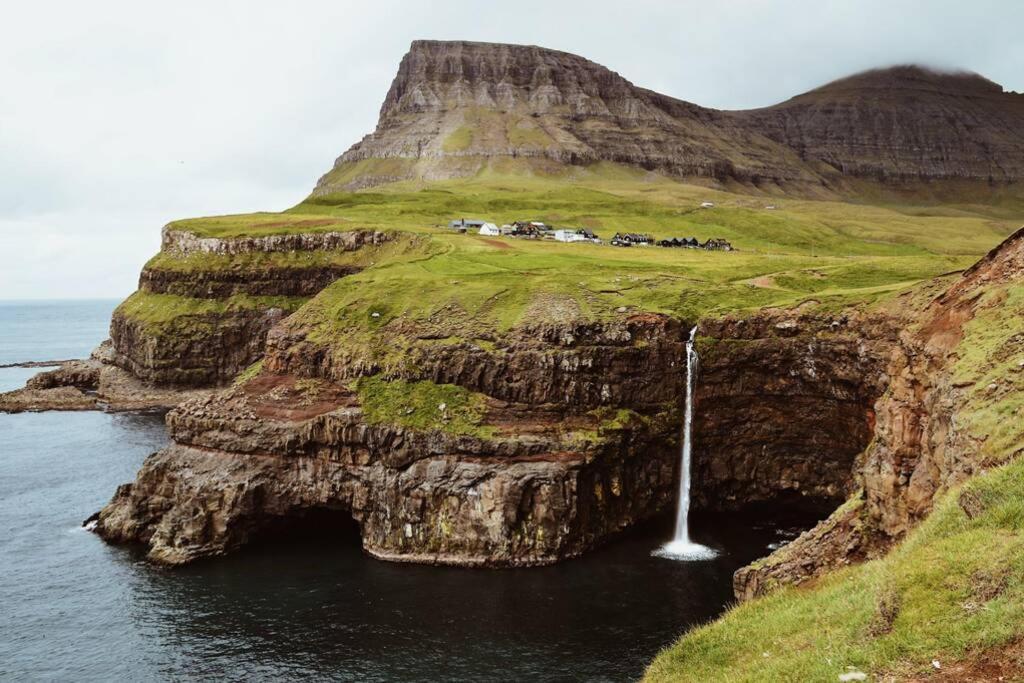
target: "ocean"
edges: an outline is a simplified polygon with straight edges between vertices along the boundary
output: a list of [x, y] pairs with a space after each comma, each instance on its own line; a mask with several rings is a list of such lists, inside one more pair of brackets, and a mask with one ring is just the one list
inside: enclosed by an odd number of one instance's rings
[[[341, 529], [335, 535], [279, 540], [173, 571], [148, 565], [137, 548], [111, 547], [79, 525], [105, 503], [118, 485], [131, 480], [145, 458], [168, 442], [160, 415], [85, 413], [0, 414], [0, 680], [190, 680], [489, 681], [620, 681], [636, 679], [656, 653], [689, 627], [718, 615], [731, 601], [731, 573], [811, 519], [781, 525], [737, 515], [692, 518], [694, 539], [721, 551], [712, 561], [681, 562], [650, 556], [672, 533], [672, 513], [578, 559], [542, 569], [478, 570], [385, 563], [362, 554], [356, 532]], [[83, 357], [105, 337], [113, 301], [0, 303], [0, 363]], [[36, 370], [0, 370], [2, 390], [18, 386]]]

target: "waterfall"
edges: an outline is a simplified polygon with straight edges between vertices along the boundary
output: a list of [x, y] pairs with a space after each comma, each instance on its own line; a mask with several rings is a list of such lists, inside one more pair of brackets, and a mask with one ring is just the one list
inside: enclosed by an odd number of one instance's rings
[[692, 542], [689, 537], [688, 520], [690, 500], [693, 400], [695, 377], [699, 358], [695, 349], [695, 340], [697, 329], [696, 325], [691, 331], [686, 346], [686, 386], [680, 469], [680, 474], [676, 520], [673, 539], [655, 551], [655, 555], [675, 559], [691, 560], [708, 559], [716, 555], [715, 551], [705, 546]]

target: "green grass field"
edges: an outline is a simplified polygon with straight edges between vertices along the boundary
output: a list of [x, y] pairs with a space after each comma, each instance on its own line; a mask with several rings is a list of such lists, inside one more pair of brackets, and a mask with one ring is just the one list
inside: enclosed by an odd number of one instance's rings
[[[522, 174], [499, 165], [471, 178], [430, 183], [398, 182], [368, 191], [312, 197], [280, 215], [264, 213], [183, 220], [173, 226], [214, 237], [375, 228], [397, 234], [393, 245], [351, 255], [276, 255], [241, 259], [201, 256], [182, 259], [160, 254], [151, 265], [167, 268], [217, 269], [347, 261], [365, 270], [340, 280], [298, 310], [295, 322], [312, 328], [311, 335], [347, 354], [363, 354], [378, 361], [398, 362], [411, 341], [381, 329], [430, 327], [434, 335], [487, 340], [521, 323], [603, 320], [643, 310], [670, 314], [692, 321], [731, 312], [812, 302], [827, 307], [872, 303], [934, 276], [965, 268], [1019, 225], [1012, 206], [946, 206], [931, 204], [875, 206], [866, 204], [750, 196], [685, 184], [629, 168], [607, 164], [568, 171]], [[732, 252], [560, 243], [453, 233], [445, 227], [451, 218], [484, 218], [500, 224], [520, 219], [538, 219], [557, 226], [587, 226], [607, 239], [616, 231], [646, 232], [658, 237], [727, 238], [739, 251]], [[715, 202], [714, 209], [699, 208], [702, 201]]]
[[[645, 681], [834, 681], [851, 669], [869, 674], [869, 680], [900, 680], [934, 672], [933, 659], [948, 669], [955, 662], [1010, 645], [1024, 634], [1024, 461], [1018, 460], [974, 479], [941, 499], [930, 517], [887, 557], [829, 574], [812, 587], [781, 589], [766, 597], [736, 606], [717, 621], [694, 630], [660, 654], [648, 669]], [[983, 512], [970, 519], [957, 502], [964, 492], [976, 499]]]

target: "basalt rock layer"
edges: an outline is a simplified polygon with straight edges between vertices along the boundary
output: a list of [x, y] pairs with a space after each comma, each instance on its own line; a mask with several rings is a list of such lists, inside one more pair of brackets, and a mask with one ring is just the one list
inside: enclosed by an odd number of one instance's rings
[[694, 176], [808, 193], [830, 190], [846, 193], [849, 177], [892, 183], [957, 180], [1012, 184], [1024, 177], [1024, 95], [1004, 92], [1001, 87], [975, 74], [939, 72], [916, 66], [894, 67], [842, 79], [772, 107], [747, 111], [718, 111], [639, 88], [615, 72], [578, 56], [541, 47], [468, 42], [415, 41], [403, 59], [383, 105], [376, 130], [343, 154], [315, 188], [314, 195], [356, 189], [412, 178], [435, 179], [473, 175], [497, 160], [517, 160], [550, 173], [549, 165], [580, 166], [605, 160], [677, 176]]
[[338, 279], [361, 271], [359, 260], [344, 260], [344, 254], [381, 247], [393, 237], [380, 231], [360, 231], [275, 234], [257, 237], [202, 237], [188, 231], [164, 227], [161, 254], [143, 268], [137, 293], [114, 312], [111, 324], [114, 363], [141, 380], [154, 385], [193, 388], [223, 385], [262, 356], [267, 334], [271, 328], [308, 299]]
[[[484, 402], [482, 420], [473, 433], [449, 433], [443, 416], [433, 429], [400, 425], [415, 408], [398, 406], [388, 420], [369, 410], [358, 390], [361, 374], [380, 369], [328, 355], [287, 320], [270, 333], [262, 374], [213, 397], [182, 404], [167, 417], [174, 445], [149, 459], [133, 484], [124, 485], [98, 517], [97, 531], [111, 542], [143, 542], [154, 561], [175, 565], [233, 550], [287, 519], [297, 524], [311, 511], [334, 510], [358, 521], [365, 550], [381, 559], [476, 566], [526, 566], [574, 557], [636, 523], [667, 509], [675, 499], [687, 325], [665, 316], [641, 314], [617, 322], [541, 329], [526, 326], [509, 334], [500, 352], [453, 344], [432, 363], [411, 363], [405, 381], [474, 392]], [[753, 317], [740, 352], [751, 366], [774, 361], [781, 380], [751, 369], [738, 384], [718, 382], [733, 342], [705, 339], [704, 346], [721, 346], [706, 369], [715, 389], [700, 394], [701, 411], [720, 414], [719, 422], [700, 422], [697, 437], [709, 444], [695, 459], [701, 488], [695, 505], [712, 509], [737, 508], [746, 500], [773, 500], [790, 494], [818, 499], [840, 499], [849, 482], [852, 454], [864, 447], [875, 384], [859, 385], [858, 376], [877, 367], [879, 348], [857, 345], [845, 320]], [[721, 424], [737, 424], [747, 414], [747, 434], [726, 450], [722, 467], [710, 444], [722, 445]], [[818, 441], [813, 435], [823, 421], [837, 414], [849, 415]], [[775, 407], [765, 412], [747, 410], [760, 382], [762, 401]], [[791, 405], [784, 388], [803, 387], [808, 401]], [[835, 379], [812, 388], [812, 373], [835, 373]], [[769, 449], [753, 435], [780, 440]], [[708, 331], [739, 336], [728, 325]], [[795, 451], [783, 455], [780, 443], [795, 443]]]
[[888, 383], [886, 365], [897, 334], [891, 319], [861, 315], [816, 316], [766, 312], [753, 317], [729, 318], [706, 322], [702, 329], [707, 341], [701, 348], [694, 427], [696, 457], [693, 475], [693, 495], [696, 506], [713, 509], [737, 509], [757, 502], [780, 503], [807, 498], [838, 505], [851, 491], [854, 460], [872, 438], [875, 420], [874, 405]]

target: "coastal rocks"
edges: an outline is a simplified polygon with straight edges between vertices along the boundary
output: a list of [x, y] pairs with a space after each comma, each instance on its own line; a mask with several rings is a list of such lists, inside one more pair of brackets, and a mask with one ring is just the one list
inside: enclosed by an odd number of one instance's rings
[[96, 398], [72, 386], [62, 386], [43, 389], [23, 388], [0, 394], [0, 413], [42, 412], [51, 410], [70, 411], [97, 410], [98, 406]]
[[[360, 526], [364, 550], [380, 559], [473, 566], [528, 566], [573, 557], [672, 505], [678, 473], [685, 345], [690, 326], [666, 316], [642, 314], [618, 322], [530, 326], [511, 330], [500, 346], [487, 350], [468, 342], [408, 349], [414, 359], [396, 379], [471, 390], [487, 398], [479, 435], [446, 433], [443, 418], [430, 429], [370, 421], [351, 383], [377, 368], [355, 364], [312, 343], [294, 323], [282, 322], [270, 333], [262, 374], [208, 398], [182, 404], [166, 418], [174, 446], [150, 459], [132, 485], [122, 489], [100, 515], [97, 531], [110, 541], [147, 543], [153, 560], [174, 565], [238, 548], [268, 528], [302, 521], [304, 516], [324, 509], [351, 516]], [[791, 495], [838, 501], [848, 489], [853, 457], [869, 436], [870, 401], [879, 386], [863, 379], [876, 371], [880, 348], [860, 347], [851, 333], [836, 335], [829, 319], [800, 318], [800, 335], [778, 333], [775, 317], [765, 314], [740, 326], [731, 320], [708, 325], [707, 356], [700, 412], [710, 412], [697, 433], [695, 508], [734, 509], [753, 501], [780, 501]], [[844, 420], [824, 431], [822, 421], [840, 417]]]
[[90, 359], [64, 362], [60, 368], [39, 374], [30, 379], [24, 388], [0, 394], [0, 411], [9, 413], [78, 410], [142, 411], [171, 409], [183, 401], [210, 394], [208, 390], [183, 390], [150, 386], [122, 369], [104, 360], [108, 355], [110, 342], [105, 342]]
[[359, 523], [365, 551], [381, 559], [469, 566], [530, 566], [575, 556], [626, 527], [661, 510], [672, 497], [674, 450], [651, 448], [651, 442], [634, 434], [614, 434], [602, 444], [571, 451], [555, 432], [536, 432], [534, 438], [478, 438], [365, 423], [357, 399], [342, 386], [319, 383], [311, 400], [307, 382], [279, 376], [261, 376], [243, 387], [181, 405], [167, 417], [174, 445], [148, 459], [134, 483], [123, 486], [99, 514], [96, 532], [109, 541], [147, 544], [151, 561], [174, 565], [228, 552], [280, 524], [301, 524], [305, 514], [323, 509], [346, 513]]

